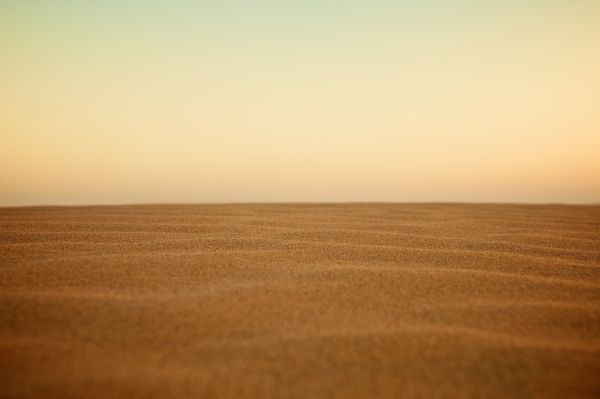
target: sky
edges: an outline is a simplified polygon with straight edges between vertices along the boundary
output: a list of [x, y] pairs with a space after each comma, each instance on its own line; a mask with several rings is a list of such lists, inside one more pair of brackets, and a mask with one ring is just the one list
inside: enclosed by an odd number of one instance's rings
[[470, 1], [426, 0], [417, 2], [376, 0], [132, 1], [0, 0], [0, 206], [70, 204], [370, 201], [401, 202], [522, 202], [600, 203], [600, 2], [593, 0]]

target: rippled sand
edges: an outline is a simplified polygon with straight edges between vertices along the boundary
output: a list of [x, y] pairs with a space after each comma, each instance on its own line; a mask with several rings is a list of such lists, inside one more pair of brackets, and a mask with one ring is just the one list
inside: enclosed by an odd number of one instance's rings
[[86, 398], [139, 397], [291, 398], [534, 397], [600, 397], [600, 206], [432, 205], [277, 205], [54, 207], [0, 209], [0, 397]]

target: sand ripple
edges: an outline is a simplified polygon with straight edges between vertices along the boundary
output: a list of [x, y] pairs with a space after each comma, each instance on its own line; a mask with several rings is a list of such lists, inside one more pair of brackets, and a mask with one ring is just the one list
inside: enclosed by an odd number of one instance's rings
[[600, 386], [600, 206], [584, 206], [315, 204], [311, 205], [208, 205], [93, 207], [49, 207], [0, 209], [0, 397], [157, 397], [297, 398], [446, 397], [599, 397]]

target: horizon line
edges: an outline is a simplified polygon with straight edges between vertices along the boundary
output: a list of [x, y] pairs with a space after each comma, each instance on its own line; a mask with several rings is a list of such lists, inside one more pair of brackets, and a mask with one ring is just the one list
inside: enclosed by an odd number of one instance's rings
[[591, 206], [600, 206], [600, 202], [519, 202], [501, 201], [497, 202], [493, 201], [247, 201], [243, 202], [143, 202], [121, 203], [99, 203], [93, 204], [83, 203], [75, 204], [42, 204], [20, 205], [0, 205], [0, 209], [51, 208], [83, 208], [106, 207], [139, 207], [146, 206], [150, 207], [171, 206], [279, 206], [292, 206], [329, 205], [443, 205], [450, 206], [473, 205], [481, 205], [492, 206], [496, 205], [509, 206], [580, 206], [584, 207]]

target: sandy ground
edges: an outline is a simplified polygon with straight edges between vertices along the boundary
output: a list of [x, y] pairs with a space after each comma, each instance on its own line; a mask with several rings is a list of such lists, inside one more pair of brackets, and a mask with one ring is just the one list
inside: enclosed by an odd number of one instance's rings
[[55, 207], [0, 209], [0, 396], [19, 398], [121, 398], [138, 397], [175, 398], [199, 397], [232, 398], [352, 398], [475, 397], [479, 398], [600, 397], [600, 207], [488, 205], [282, 205]]

